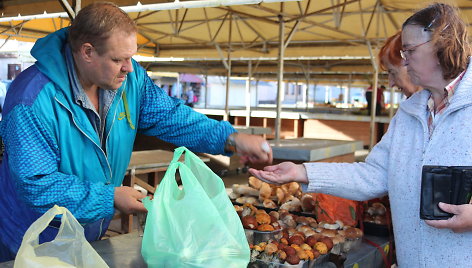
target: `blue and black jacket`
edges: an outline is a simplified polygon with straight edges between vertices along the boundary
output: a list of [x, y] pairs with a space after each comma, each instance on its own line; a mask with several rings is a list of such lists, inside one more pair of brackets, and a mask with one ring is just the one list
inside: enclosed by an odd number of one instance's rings
[[[223, 153], [226, 138], [235, 131], [228, 122], [220, 122], [212, 120], [184, 105], [180, 100], [170, 97], [153, 82], [139, 64], [133, 61], [134, 72], [129, 73], [123, 85], [119, 88], [106, 117], [104, 151], [101, 146], [99, 138], [82, 107], [74, 102], [65, 60], [64, 49], [67, 39], [68, 28], [64, 28], [37, 41], [31, 53], [38, 60], [34, 65], [22, 72], [12, 84], [7, 94], [3, 112], [3, 119], [0, 123], [0, 134], [4, 141], [6, 150], [0, 170], [0, 244], [6, 245], [13, 254], [17, 252], [26, 229], [43, 213], [56, 204], [68, 208], [85, 228], [86, 237], [90, 240], [98, 239], [114, 213], [114, 187], [120, 186], [130, 159], [135, 138], [137, 131], [146, 135], [158, 137], [163, 140], [181, 146], [185, 146], [193, 151], [217, 154]], [[52, 230], [49, 235], [52, 239], [55, 234]], [[48, 229], [43, 235], [48, 236]]]

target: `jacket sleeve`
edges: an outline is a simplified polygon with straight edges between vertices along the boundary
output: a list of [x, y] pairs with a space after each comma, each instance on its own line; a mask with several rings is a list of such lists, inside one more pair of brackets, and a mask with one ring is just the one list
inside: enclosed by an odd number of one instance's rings
[[104, 217], [112, 216], [114, 212], [114, 187], [110, 185], [91, 183], [74, 175], [58, 172], [60, 157], [58, 145], [48, 129], [33, 112], [31, 106], [18, 104], [7, 114], [1, 123], [0, 132], [4, 141], [5, 145], [9, 171], [15, 183], [18, 194], [23, 201], [35, 211], [43, 213], [56, 204], [68, 208], [81, 223], [92, 222]]
[[307, 173], [309, 183], [302, 185], [303, 191], [308, 192], [318, 192], [337, 196], [353, 200], [368, 200], [386, 195], [387, 193], [387, 184], [388, 176], [387, 167], [390, 156], [390, 146], [392, 142], [393, 129], [395, 128], [396, 117], [394, 117], [391, 122], [388, 130], [379, 143], [372, 149], [365, 162], [351, 163], [304, 163]]
[[150, 136], [154, 136], [165, 141], [180, 146], [185, 146], [195, 152], [202, 152], [214, 154], [224, 154], [224, 147], [227, 137], [232, 133], [237, 131], [226, 121], [219, 121], [211, 119], [187, 106], [179, 99], [168, 96], [166, 92], [157, 86], [144, 72], [141, 77], [145, 81], [142, 87], [143, 93], [141, 97], [141, 107], [139, 119], [139, 131], [144, 134]]

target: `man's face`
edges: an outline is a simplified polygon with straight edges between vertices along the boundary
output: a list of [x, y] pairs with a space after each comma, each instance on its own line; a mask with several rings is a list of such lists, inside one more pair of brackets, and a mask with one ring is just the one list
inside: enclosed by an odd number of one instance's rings
[[116, 31], [105, 41], [104, 53], [100, 55], [95, 49], [91, 55], [91, 63], [89, 73], [92, 83], [103, 89], [111, 89], [116, 90], [122, 85], [126, 78], [128, 73], [133, 72], [133, 69], [131, 59], [133, 55], [137, 52], [137, 39], [135, 33], [130, 34], [120, 31]]

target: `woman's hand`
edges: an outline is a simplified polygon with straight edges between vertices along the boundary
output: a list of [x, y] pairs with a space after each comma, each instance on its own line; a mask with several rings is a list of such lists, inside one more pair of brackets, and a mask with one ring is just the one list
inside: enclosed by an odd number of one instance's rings
[[433, 227], [442, 229], [446, 228], [450, 229], [456, 233], [472, 231], [472, 204], [456, 205], [448, 204], [440, 202], [439, 206], [443, 211], [454, 214], [454, 216], [446, 220], [426, 220], [425, 222], [429, 225]]
[[269, 166], [265, 167], [264, 170], [258, 170], [251, 168], [248, 171], [256, 177], [271, 183], [280, 184], [288, 183], [293, 181], [303, 183], [308, 183], [308, 180], [306, 170], [303, 164], [298, 165], [291, 162], [284, 162], [277, 165]]

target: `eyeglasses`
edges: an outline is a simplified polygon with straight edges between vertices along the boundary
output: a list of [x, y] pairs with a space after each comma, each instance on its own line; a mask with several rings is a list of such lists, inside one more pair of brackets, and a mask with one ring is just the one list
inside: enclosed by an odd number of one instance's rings
[[400, 49], [400, 54], [402, 59], [405, 60], [407, 59], [407, 55], [409, 55], [417, 48], [431, 41], [432, 40], [428, 40], [428, 41], [421, 43], [417, 45], [411, 47], [407, 49], [401, 50]]

